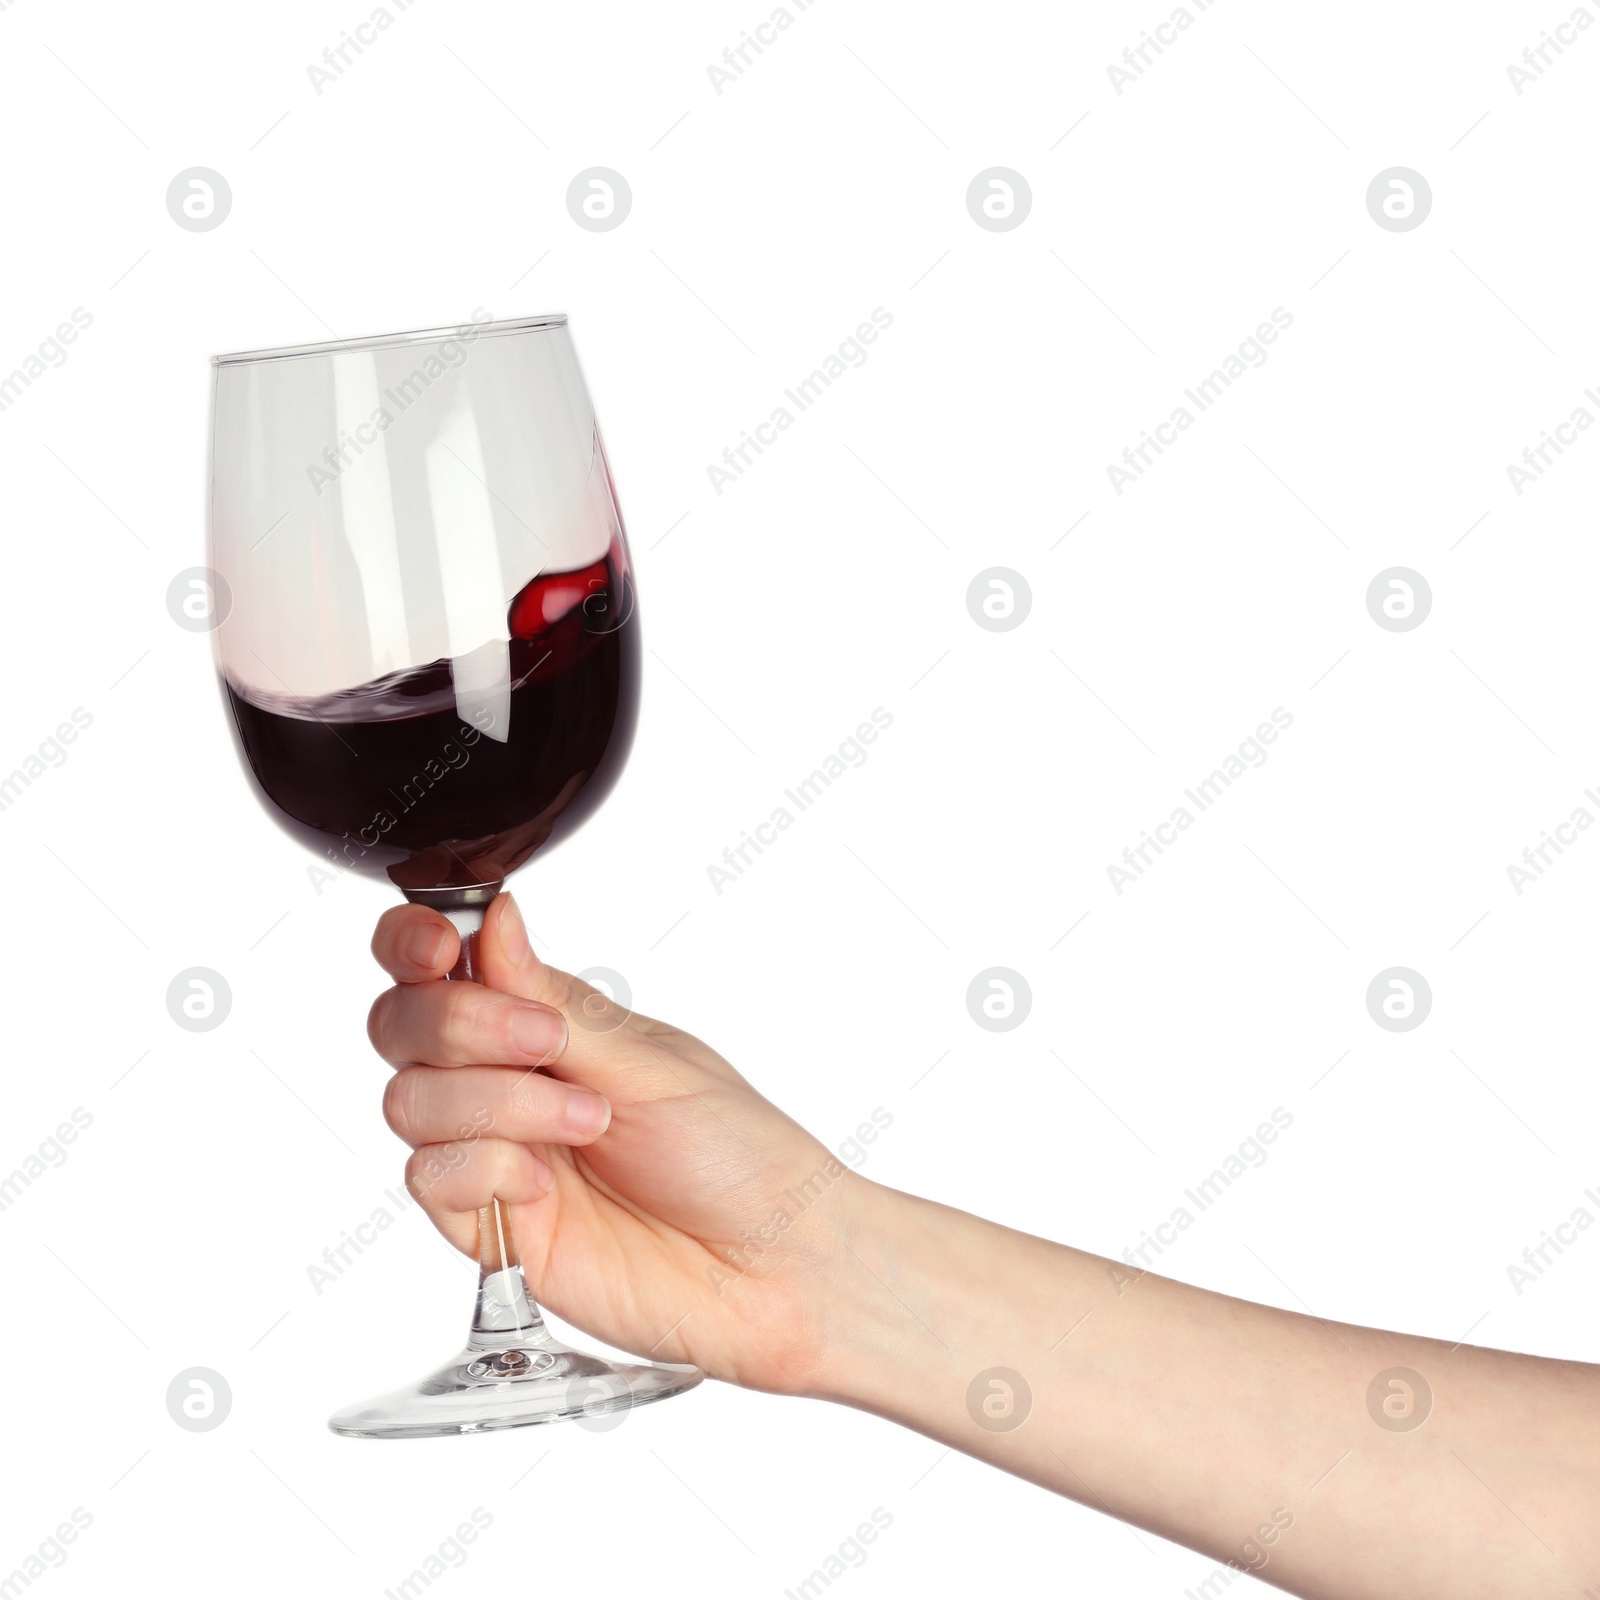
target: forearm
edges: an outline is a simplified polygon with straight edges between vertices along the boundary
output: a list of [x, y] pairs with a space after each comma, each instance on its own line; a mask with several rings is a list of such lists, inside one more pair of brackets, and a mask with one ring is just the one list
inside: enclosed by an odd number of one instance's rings
[[[813, 1392], [883, 1415], [1000, 1467], [1309, 1596], [1577, 1596], [1600, 1581], [1600, 1370], [1321, 1321], [1207, 1292], [985, 1222], [951, 1209], [862, 1182], [831, 1295], [828, 1354]], [[1381, 1383], [1368, 1407], [1375, 1380], [1394, 1367], [1423, 1375], [1432, 1399]]]

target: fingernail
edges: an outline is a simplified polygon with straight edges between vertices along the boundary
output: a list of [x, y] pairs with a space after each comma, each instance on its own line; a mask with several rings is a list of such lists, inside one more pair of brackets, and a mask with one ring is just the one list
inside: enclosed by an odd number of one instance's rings
[[436, 967], [440, 962], [444, 940], [443, 930], [435, 926], [425, 925], [410, 930], [402, 939], [402, 954], [416, 966], [428, 969]]
[[546, 1192], [554, 1187], [554, 1175], [550, 1167], [539, 1157], [533, 1156], [533, 1172], [536, 1183]]
[[611, 1118], [611, 1106], [604, 1096], [586, 1090], [568, 1089], [564, 1116], [567, 1126], [572, 1133], [588, 1137], [598, 1136], [608, 1125]]
[[556, 1056], [564, 1046], [566, 1038], [566, 1026], [564, 1018], [557, 1012], [546, 1008], [528, 1005], [519, 1007], [514, 1011], [511, 1021], [512, 1038], [517, 1048], [526, 1055], [544, 1058]]
[[503, 908], [500, 926], [502, 944], [507, 954], [514, 963], [520, 965], [527, 960], [532, 950], [526, 928], [514, 898], [508, 894], [506, 903]]

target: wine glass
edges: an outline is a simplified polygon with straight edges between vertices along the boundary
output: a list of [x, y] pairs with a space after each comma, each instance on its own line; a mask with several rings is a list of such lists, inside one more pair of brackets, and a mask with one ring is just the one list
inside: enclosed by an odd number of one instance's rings
[[[410, 900], [441, 910], [463, 936], [454, 979], [470, 979], [485, 909], [510, 873], [572, 832], [605, 798], [625, 762], [635, 728], [640, 664], [634, 585], [615, 490], [564, 315], [494, 321], [480, 313], [462, 327], [237, 353], [216, 357], [208, 530], [217, 662], [237, 748], [268, 812], [332, 871], [384, 877]], [[479, 1290], [466, 1349], [423, 1381], [336, 1413], [329, 1426], [344, 1436], [395, 1438], [475, 1432], [613, 1412], [685, 1391], [703, 1377], [696, 1367], [604, 1361], [555, 1341], [528, 1293], [505, 1209], [497, 1199], [480, 1212]]]

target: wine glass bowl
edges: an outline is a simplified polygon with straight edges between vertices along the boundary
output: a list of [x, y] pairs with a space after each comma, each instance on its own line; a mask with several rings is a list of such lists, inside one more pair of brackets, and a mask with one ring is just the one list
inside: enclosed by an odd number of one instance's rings
[[[609, 793], [630, 753], [641, 673], [636, 587], [609, 466], [564, 315], [493, 321], [480, 313], [464, 326], [215, 357], [209, 514], [209, 569], [231, 602], [212, 639], [236, 749], [267, 811], [330, 869], [377, 877], [449, 916], [463, 938], [455, 979], [469, 979], [485, 907], [508, 875], [573, 832]], [[353, 1437], [410, 1437], [481, 1431], [616, 1411], [691, 1388], [702, 1376], [694, 1367], [604, 1361], [554, 1341], [528, 1294], [503, 1205], [496, 1200], [480, 1214], [480, 1286], [467, 1348], [431, 1377], [336, 1415], [329, 1426]]]
[[633, 576], [605, 455], [562, 317], [217, 358], [211, 508], [212, 567], [227, 582], [233, 605], [213, 638], [241, 755], [272, 815], [337, 869], [387, 875], [400, 889], [437, 890], [498, 883], [537, 851], [572, 832], [604, 798], [625, 763], [637, 715], [639, 660]]

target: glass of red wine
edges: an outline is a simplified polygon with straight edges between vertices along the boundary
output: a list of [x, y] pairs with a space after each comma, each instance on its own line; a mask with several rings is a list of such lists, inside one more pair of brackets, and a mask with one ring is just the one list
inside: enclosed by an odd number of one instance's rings
[[[463, 938], [454, 980], [470, 980], [484, 910], [512, 872], [577, 829], [613, 787], [633, 741], [641, 666], [635, 588], [614, 486], [564, 315], [496, 321], [480, 316], [464, 326], [216, 357], [208, 528], [218, 670], [239, 754], [268, 812], [331, 870], [375, 877], [450, 918]], [[467, 1433], [612, 1413], [678, 1393], [701, 1381], [695, 1367], [605, 1361], [555, 1341], [528, 1293], [505, 1208], [497, 1199], [480, 1213], [480, 1282], [467, 1348], [427, 1379], [337, 1413], [329, 1425], [343, 1436], [397, 1438]]]

